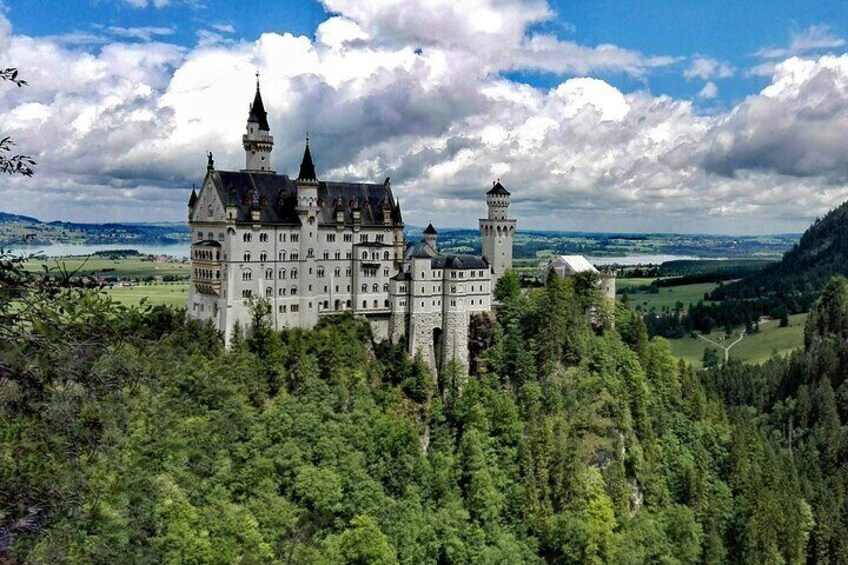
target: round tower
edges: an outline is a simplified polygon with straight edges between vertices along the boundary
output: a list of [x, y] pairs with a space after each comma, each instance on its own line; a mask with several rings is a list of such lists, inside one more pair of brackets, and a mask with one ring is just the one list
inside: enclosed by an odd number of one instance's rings
[[251, 105], [246, 128], [246, 132], [243, 136], [243, 145], [245, 152], [245, 172], [262, 172], [273, 173], [270, 161], [270, 155], [273, 148], [273, 138], [270, 134], [270, 129], [260, 91], [258, 72], [255, 96]]
[[505, 271], [512, 268], [513, 245], [513, 238], [516, 220], [508, 218], [508, 210], [510, 203], [510, 192], [497, 180], [486, 194], [488, 213], [487, 218], [479, 220], [483, 256], [490, 266], [492, 273], [492, 288]]

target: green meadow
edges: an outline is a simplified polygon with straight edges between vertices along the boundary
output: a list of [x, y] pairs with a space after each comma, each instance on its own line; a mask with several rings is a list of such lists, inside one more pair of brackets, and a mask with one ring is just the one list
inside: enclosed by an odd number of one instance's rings
[[186, 303], [189, 283], [184, 281], [156, 283], [143, 283], [133, 286], [124, 286], [107, 288], [105, 292], [115, 301], [128, 306], [138, 305], [142, 299], [147, 299], [147, 303], [153, 305], [162, 304], [170, 306], [185, 307]]
[[27, 269], [31, 271], [42, 271], [45, 267], [55, 272], [66, 270], [79, 276], [98, 276], [137, 279], [142, 279], [153, 276], [164, 276], [169, 275], [188, 278], [190, 274], [190, 263], [175, 262], [161, 263], [151, 260], [146, 257], [127, 257], [116, 259], [93, 256], [74, 256], [70, 257], [30, 260], [27, 264]]

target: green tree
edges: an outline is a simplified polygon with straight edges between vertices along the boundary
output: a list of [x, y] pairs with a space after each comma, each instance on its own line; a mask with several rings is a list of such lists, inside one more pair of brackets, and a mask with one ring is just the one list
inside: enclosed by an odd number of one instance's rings
[[517, 273], [513, 270], [509, 269], [503, 273], [496, 283], [493, 293], [494, 298], [500, 302], [504, 302], [518, 297], [521, 292], [520, 281]]

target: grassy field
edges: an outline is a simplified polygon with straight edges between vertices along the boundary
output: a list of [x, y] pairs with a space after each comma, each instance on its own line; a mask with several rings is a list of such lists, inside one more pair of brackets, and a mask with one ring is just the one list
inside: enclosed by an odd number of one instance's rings
[[101, 257], [65, 257], [67, 258], [33, 261], [27, 262], [27, 269], [31, 271], [41, 271], [45, 265], [52, 270], [62, 267], [72, 272], [77, 271], [79, 276], [113, 276], [119, 278], [133, 278], [142, 279], [149, 276], [157, 276], [172, 275], [188, 277], [190, 273], [190, 265], [186, 263], [158, 263], [143, 257], [133, 257], [118, 259], [112, 259]]
[[[644, 312], [655, 311], [661, 311], [666, 308], [673, 309], [678, 301], [684, 304], [684, 308], [691, 303], [696, 303], [704, 298], [704, 294], [715, 289], [716, 283], [700, 283], [688, 285], [667, 287], [660, 287], [659, 292], [654, 294], [647, 292], [629, 292], [628, 297], [632, 308], [637, 308]], [[623, 278], [616, 281], [616, 288], [630, 288], [649, 284], [651, 280], [643, 279], [631, 279]]]
[[[759, 333], [747, 335], [736, 345], [731, 348], [730, 357], [746, 362], [755, 363], [761, 363], [767, 360], [776, 352], [781, 355], [786, 353], [803, 345], [803, 335], [807, 314], [797, 314], [789, 317], [789, 326], [785, 328], [780, 328], [777, 319], [761, 324]], [[705, 348], [714, 346], [700, 338], [685, 337], [680, 339], [669, 340], [673, 355], [692, 364], [698, 369], [702, 366], [701, 362]], [[714, 331], [708, 338], [724, 345], [730, 345], [740, 336], [737, 330], [731, 338], [725, 339], [723, 332]], [[723, 358], [724, 353], [720, 349], [720, 354]]]
[[180, 281], [181, 282], [157, 283], [142, 284], [128, 287], [115, 287], [105, 290], [112, 299], [128, 306], [139, 304], [142, 298], [148, 298], [147, 302], [152, 305], [162, 304], [183, 307], [187, 304], [188, 281]]

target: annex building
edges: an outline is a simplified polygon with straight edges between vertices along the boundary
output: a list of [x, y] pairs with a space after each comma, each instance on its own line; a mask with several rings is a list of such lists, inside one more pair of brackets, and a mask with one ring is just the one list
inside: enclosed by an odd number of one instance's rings
[[434, 370], [453, 359], [467, 369], [469, 320], [472, 314], [490, 311], [493, 287], [499, 276], [512, 267], [512, 244], [516, 220], [507, 218], [511, 195], [499, 181], [486, 194], [489, 215], [479, 221], [483, 256], [442, 254], [439, 250], [437, 230], [429, 224], [421, 241], [411, 242], [404, 240], [402, 212], [388, 178], [382, 183], [336, 182], [319, 178], [307, 139], [297, 179], [275, 173], [271, 166], [271, 153], [274, 145], [258, 83], [242, 142], [245, 153], [245, 168], [238, 171], [216, 170], [211, 153], [200, 192], [193, 191], [187, 207], [192, 238], [191, 254], [192, 274], [187, 308], [189, 317], [212, 322], [228, 344], [237, 328], [250, 327], [252, 302], [259, 296], [269, 303], [273, 328], [312, 328], [322, 317], [350, 312], [369, 321], [376, 337], [406, 343], [410, 355], [420, 352]]

